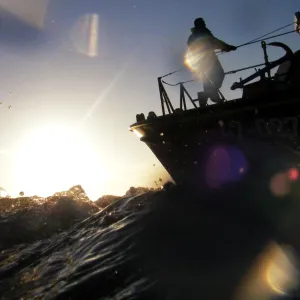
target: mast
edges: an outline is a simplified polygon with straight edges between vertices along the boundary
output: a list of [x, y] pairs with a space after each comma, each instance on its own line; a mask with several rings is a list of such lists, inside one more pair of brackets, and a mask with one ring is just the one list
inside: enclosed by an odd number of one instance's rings
[[300, 11], [299, 11], [295, 13], [295, 18], [294, 16], [295, 24], [295, 31], [299, 33], [300, 35]]

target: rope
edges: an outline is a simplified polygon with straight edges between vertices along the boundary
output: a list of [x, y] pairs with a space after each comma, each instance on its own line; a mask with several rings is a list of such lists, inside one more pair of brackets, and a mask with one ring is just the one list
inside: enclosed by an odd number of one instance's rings
[[288, 27], [298, 22], [293, 22], [289, 24], [279, 28], [266, 34], [259, 37], [248, 42], [253, 42], [257, 40], [265, 37], [276, 32]]
[[281, 34], [276, 35], [263, 39], [259, 39], [245, 43], [238, 46], [236, 47], [238, 48], [248, 45], [249, 45], [260, 42], [271, 39], [277, 37], [289, 34], [295, 32], [296, 32], [296, 30], [292, 30]]
[[[235, 73], [250, 69], [266, 65], [265, 63], [260, 63], [262, 64], [259, 64], [248, 67], [238, 69], [226, 72], [225, 71], [224, 75], [236, 74]], [[193, 82], [197, 81], [195, 80], [182, 81], [175, 84], [171, 84], [163, 80], [162, 81], [163, 83], [169, 86], [179, 86], [177, 85]]]
[[[261, 39], [252, 40], [252, 41], [242, 44], [236, 47], [238, 48], [242, 47], [256, 43], [271, 39], [277, 37], [289, 34], [295, 32], [296, 32], [296, 30], [292, 30], [281, 34], [275, 35], [267, 38]], [[218, 53], [217, 51], [217, 55], [221, 55], [227, 52], [222, 51], [219, 51]]]
[[239, 69], [230, 71], [224, 73], [225, 75], [234, 74], [238, 72], [239, 72], [253, 68], [259, 67], [267, 64], [263, 63], [261, 64], [260, 64], [252, 66]]
[[160, 77], [161, 78], [163, 78], [174, 74], [183, 70], [184, 69], [186, 69], [184, 67], [182, 68], [172, 72]]
[[162, 81], [163, 83], [169, 86], [177, 86], [181, 84], [190, 83], [188, 82], [193, 82], [196, 80], [191, 80], [179, 82], [175, 84], [171, 84], [166, 82], [163, 80]]

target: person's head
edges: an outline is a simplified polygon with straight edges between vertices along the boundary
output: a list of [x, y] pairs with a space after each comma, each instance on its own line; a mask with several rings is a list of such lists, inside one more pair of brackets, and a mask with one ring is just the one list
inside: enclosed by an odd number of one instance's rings
[[203, 18], [197, 18], [196, 20], [195, 18], [194, 24], [195, 28], [199, 28], [199, 29], [207, 27], [206, 26], [206, 24]]

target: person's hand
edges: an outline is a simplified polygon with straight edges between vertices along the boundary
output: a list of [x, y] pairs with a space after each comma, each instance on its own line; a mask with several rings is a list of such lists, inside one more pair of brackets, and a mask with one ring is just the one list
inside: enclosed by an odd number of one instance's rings
[[237, 50], [237, 47], [232, 45], [230, 45], [229, 50], [229, 51], [233, 51]]
[[226, 47], [225, 51], [227, 52], [234, 51], [238, 48], [237, 47], [230, 45], [227, 46], [229, 47]]

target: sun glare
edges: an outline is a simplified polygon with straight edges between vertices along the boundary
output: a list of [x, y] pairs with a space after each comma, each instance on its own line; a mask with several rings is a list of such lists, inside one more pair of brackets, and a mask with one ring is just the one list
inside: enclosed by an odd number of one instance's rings
[[19, 193], [19, 191], [24, 191], [26, 195], [30, 196], [34, 195], [43, 196], [49, 196], [56, 192], [66, 190], [75, 185], [81, 184], [84, 189], [97, 182], [99, 188], [105, 184], [109, 176], [107, 163], [103, 163], [106, 157], [102, 157], [103, 161], [99, 160], [101, 155], [93, 150], [92, 146], [86, 139], [83, 132], [71, 126], [48, 126], [31, 132], [26, 135], [19, 145], [14, 158], [14, 177], [15, 193]]

